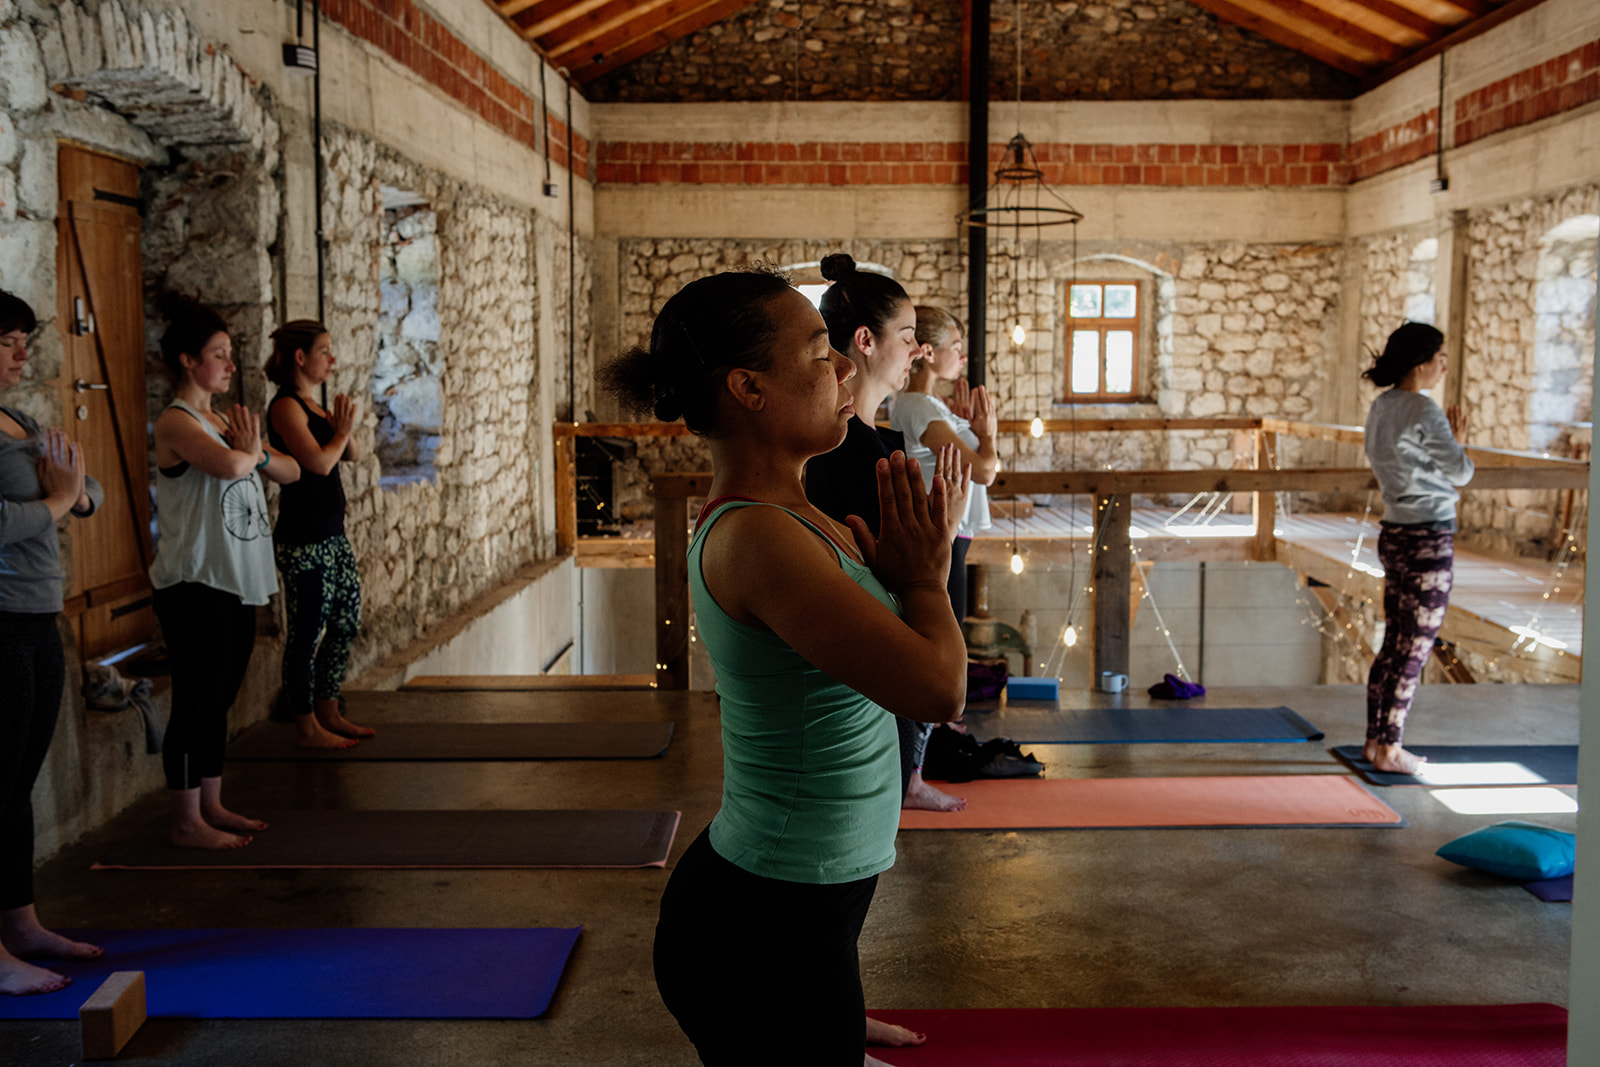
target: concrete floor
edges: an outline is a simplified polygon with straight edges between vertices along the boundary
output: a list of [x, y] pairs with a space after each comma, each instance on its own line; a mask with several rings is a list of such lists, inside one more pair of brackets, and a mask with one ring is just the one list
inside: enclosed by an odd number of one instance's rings
[[[1444, 841], [1505, 816], [1454, 815], [1422, 788], [1376, 791], [1412, 823], [1408, 829], [967, 832], [902, 834], [897, 867], [884, 875], [861, 942], [867, 1003], [878, 1008], [1349, 1004], [1394, 1005], [1567, 1002], [1570, 905], [1542, 903], [1515, 885], [1448, 865], [1431, 854]], [[550, 1014], [537, 1021], [148, 1021], [122, 1055], [124, 1063], [354, 1065], [431, 1064], [690, 1065], [696, 1058], [656, 996], [650, 969], [650, 941], [666, 870], [89, 871], [101, 842], [161, 825], [165, 797], [153, 796], [47, 863], [37, 880], [43, 916], [59, 927], [585, 926]], [[668, 697], [677, 737], [662, 760], [628, 762], [424, 764], [232, 764], [225, 793], [235, 808], [304, 807], [420, 808], [675, 807], [684, 811], [673, 860], [714, 814], [720, 790], [720, 746], [715, 715], [706, 701]], [[1407, 737], [1412, 743], [1577, 743], [1577, 687], [1424, 686]], [[1052, 777], [1337, 772], [1341, 768], [1320, 743], [1246, 745], [1033, 746]], [[1213, 706], [1287, 704], [1327, 731], [1329, 744], [1360, 741], [1364, 694], [1357, 687], [1215, 690]], [[75, 1022], [0, 1022], [0, 1064], [72, 1064], [79, 1054]], [[541, 695], [539, 718], [653, 718], [626, 694], [581, 694], [582, 704]], [[520, 694], [498, 702], [440, 693], [438, 719], [513, 719]], [[370, 721], [410, 719], [374, 695]], [[1532, 820], [1574, 830], [1574, 815], [1538, 816]]]

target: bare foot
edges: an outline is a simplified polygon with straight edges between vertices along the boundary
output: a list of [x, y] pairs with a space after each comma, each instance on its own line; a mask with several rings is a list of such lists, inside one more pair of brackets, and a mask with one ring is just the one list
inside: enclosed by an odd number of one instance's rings
[[257, 832], [266, 830], [269, 824], [265, 821], [251, 818], [232, 812], [219, 806], [211, 808], [202, 808], [203, 819], [208, 825], [224, 831]]
[[345, 749], [353, 747], [359, 743], [357, 739], [334, 733], [324, 727], [314, 714], [308, 714], [296, 717], [296, 747], [310, 749]]
[[332, 733], [345, 737], [361, 739], [375, 736], [376, 731], [372, 728], [355, 724], [344, 717], [337, 699], [328, 700], [318, 699], [315, 703], [315, 715], [322, 726]]
[[0, 995], [29, 995], [55, 992], [71, 984], [71, 979], [52, 971], [26, 963], [0, 951]]
[[1407, 751], [1400, 744], [1376, 746], [1373, 754], [1367, 757], [1376, 770], [1386, 773], [1413, 775], [1419, 773], [1427, 761], [1425, 757], [1421, 757]]
[[251, 837], [230, 833], [203, 823], [195, 824], [174, 825], [170, 837], [171, 844], [180, 848], [211, 850], [227, 850], [246, 846], [252, 841]]
[[868, 1044], [890, 1047], [908, 1047], [919, 1046], [925, 1043], [926, 1035], [914, 1032], [906, 1028], [867, 1016], [866, 1021], [866, 1039]]
[[968, 802], [963, 798], [947, 794], [928, 785], [922, 778], [920, 772], [912, 772], [907, 792], [902, 804], [903, 809], [949, 812], [965, 810]]
[[103, 948], [89, 943], [76, 941], [40, 927], [33, 931], [7, 932], [4, 937], [4, 948], [20, 959], [44, 957], [63, 959], [92, 959], [103, 955]]

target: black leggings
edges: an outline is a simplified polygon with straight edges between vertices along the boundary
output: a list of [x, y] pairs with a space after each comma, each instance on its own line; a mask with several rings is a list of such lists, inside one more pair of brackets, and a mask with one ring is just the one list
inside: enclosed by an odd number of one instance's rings
[[[921, 768], [934, 724], [918, 722], [897, 716], [895, 720], [899, 745], [901, 789], [902, 799], [907, 794], [912, 773]], [[967, 578], [966, 573], [966, 559], [971, 543], [971, 537], [958, 537], [953, 541], [950, 568], [947, 580], [947, 589], [958, 624], [964, 620], [966, 609]]]
[[761, 877], [730, 863], [713, 849], [706, 830], [687, 848], [664, 891], [654, 946], [654, 972], [661, 997], [708, 1067], [759, 1062], [807, 1067], [859, 1067], [865, 1055], [865, 1002], [860, 981], [857, 943], [878, 877], [831, 885], [802, 884]]
[[243, 604], [238, 596], [199, 583], [182, 583], [154, 592], [154, 607], [161, 626], [172, 668], [172, 709], [163, 747], [163, 765], [169, 790], [197, 788], [202, 778], [220, 777], [223, 768], [228, 714], [242, 684], [253, 649], [255, 629], [255, 607]]
[[0, 686], [5, 690], [0, 709], [0, 910], [13, 910], [33, 903], [33, 856], [34, 830], [31, 793], [51, 742], [59, 714], [64, 684], [64, 658], [55, 614], [13, 613], [0, 612]]

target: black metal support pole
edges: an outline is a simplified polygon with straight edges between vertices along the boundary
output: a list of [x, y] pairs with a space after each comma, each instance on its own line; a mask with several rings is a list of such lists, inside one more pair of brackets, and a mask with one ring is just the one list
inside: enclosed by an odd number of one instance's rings
[[[987, 199], [988, 108], [990, 93], [990, 0], [971, 0], [969, 75], [969, 161], [968, 205], [982, 207]], [[986, 382], [987, 226], [969, 226], [967, 230], [968, 294], [966, 346], [969, 384], [979, 386]]]

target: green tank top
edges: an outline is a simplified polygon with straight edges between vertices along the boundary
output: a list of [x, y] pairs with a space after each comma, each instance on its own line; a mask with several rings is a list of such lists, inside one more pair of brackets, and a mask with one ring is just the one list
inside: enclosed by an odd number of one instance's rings
[[[710, 843], [723, 858], [756, 875], [807, 884], [837, 884], [875, 875], [893, 866], [900, 809], [898, 743], [893, 717], [881, 707], [813, 666], [772, 632], [742, 624], [725, 614], [707, 589], [700, 569], [706, 534], [727, 511], [760, 502], [728, 500], [705, 517], [689, 546], [690, 584], [698, 631], [716, 670], [724, 752], [724, 782], [721, 807], [710, 828]], [[833, 545], [845, 573], [898, 616], [901, 606], [870, 571]], [[825, 538], [822, 530], [790, 510], [782, 509]]]

